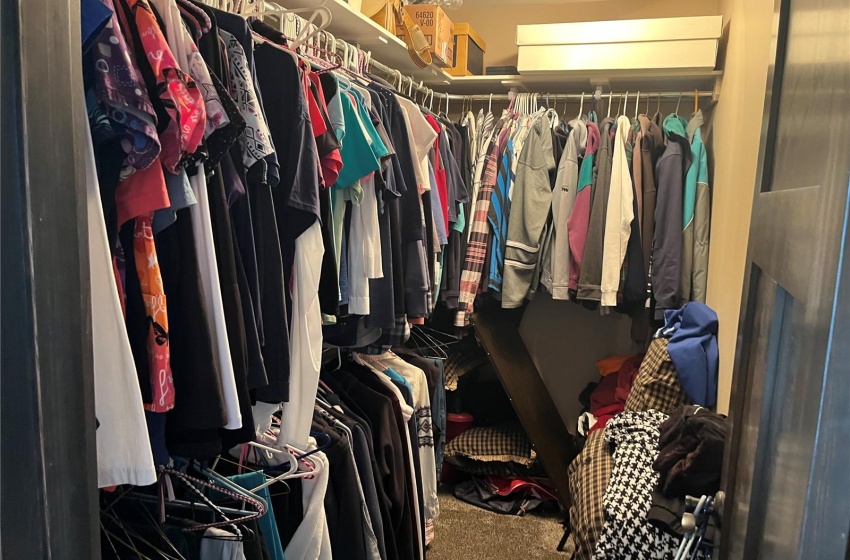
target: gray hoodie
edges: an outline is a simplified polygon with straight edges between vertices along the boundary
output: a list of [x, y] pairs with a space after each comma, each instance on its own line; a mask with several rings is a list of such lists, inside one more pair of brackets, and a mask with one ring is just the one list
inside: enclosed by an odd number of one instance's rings
[[600, 123], [600, 145], [597, 161], [597, 173], [593, 187], [593, 199], [591, 205], [591, 212], [586, 242], [584, 259], [579, 279], [577, 299], [582, 300], [601, 301], [601, 286], [605, 223], [609, 195], [612, 165], [612, 157], [613, 139], [611, 133], [611, 129], [615, 122], [613, 118], [607, 117]]
[[502, 291], [502, 308], [516, 308], [521, 306], [529, 293], [536, 268], [539, 260], [541, 236], [550, 211], [552, 196], [550, 173], [555, 167], [551, 133], [548, 119], [540, 118], [533, 124], [519, 156], [511, 203], [511, 218], [508, 223]]
[[552, 221], [552, 237], [544, 257], [541, 281], [552, 294], [553, 299], [562, 300], [569, 300], [570, 249], [569, 242], [568, 221], [574, 205], [578, 186], [579, 168], [579, 158], [584, 152], [587, 141], [587, 124], [578, 118], [568, 122], [570, 132], [559, 165], [554, 188], [551, 193]]

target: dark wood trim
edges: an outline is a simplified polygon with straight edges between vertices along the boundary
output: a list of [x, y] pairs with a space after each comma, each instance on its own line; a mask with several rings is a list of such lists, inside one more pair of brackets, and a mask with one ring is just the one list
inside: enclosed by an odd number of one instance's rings
[[480, 305], [471, 318], [477, 338], [488, 355], [513, 406], [521, 423], [528, 435], [548, 476], [558, 492], [561, 505], [568, 513], [572, 503], [569, 487], [568, 466], [578, 453], [574, 438], [564, 424], [555, 404], [520, 335], [517, 325], [517, 314], [491, 305]]
[[6, 0], [0, 1], [2, 54], [2, 202], [0, 221], [2, 228], [2, 349], [0, 353], [0, 425], [2, 432], [0, 471], [0, 539], [3, 559], [43, 558], [76, 560], [99, 558], [95, 428], [84, 172], [80, 131], [85, 124], [80, 47], [80, 8], [77, 0]]

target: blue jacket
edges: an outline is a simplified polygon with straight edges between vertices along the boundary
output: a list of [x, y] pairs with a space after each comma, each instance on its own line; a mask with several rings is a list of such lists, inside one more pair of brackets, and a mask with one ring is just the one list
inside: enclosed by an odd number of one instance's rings
[[655, 335], [669, 338], [668, 351], [676, 368], [679, 381], [686, 393], [695, 404], [708, 407], [715, 406], [717, 399], [717, 386], [719, 353], [717, 344], [718, 320], [716, 313], [711, 308], [700, 302], [691, 302], [678, 309], [669, 309], [665, 311], [665, 326]]

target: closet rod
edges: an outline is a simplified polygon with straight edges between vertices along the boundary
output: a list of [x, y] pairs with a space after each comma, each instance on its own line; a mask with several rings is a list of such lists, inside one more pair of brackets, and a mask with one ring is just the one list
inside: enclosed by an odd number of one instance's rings
[[[551, 92], [519, 92], [475, 94], [454, 94], [436, 91], [429, 87], [418, 83], [409, 76], [405, 76], [398, 71], [371, 58], [368, 64], [368, 70], [378, 70], [392, 81], [397, 81], [400, 75], [408, 85], [399, 86], [403, 91], [412, 82], [414, 90], [420, 93], [431, 95], [438, 99], [454, 101], [478, 101], [483, 100], [504, 101], [510, 101], [518, 94], [537, 94], [541, 102], [548, 96], [550, 100], [593, 100], [595, 90], [591, 89], [584, 93], [563, 94]], [[664, 91], [660, 92], [646, 91], [639, 92], [640, 98], [683, 99], [693, 98], [695, 90], [686, 91]], [[699, 98], [713, 98], [716, 93], [707, 89], [696, 93]], [[626, 92], [602, 92], [602, 99], [610, 94], [617, 99], [625, 96]]]
[[[510, 101], [517, 94], [511, 93], [506, 94], [448, 94], [450, 100], [485, 101]], [[550, 92], [519, 92], [528, 95], [534, 94], [538, 96], [539, 102], [544, 102], [547, 97], [551, 100], [579, 100], [583, 98], [588, 102], [593, 99], [593, 91], [583, 94], [558, 94]], [[640, 98], [644, 99], [648, 98], [676, 99], [680, 98], [684, 99], [693, 98], [695, 91], [667, 92], [662, 92], [640, 91]], [[710, 91], [700, 91], [697, 97], [704, 98], [711, 98], [714, 94]], [[620, 98], [625, 96], [625, 92], [619, 93], [611, 91], [611, 95], [615, 98]], [[602, 99], [607, 99], [608, 92], [602, 94]], [[629, 95], [632, 100], [636, 97], [633, 93]], [[439, 93], [436, 95], [448, 95]]]

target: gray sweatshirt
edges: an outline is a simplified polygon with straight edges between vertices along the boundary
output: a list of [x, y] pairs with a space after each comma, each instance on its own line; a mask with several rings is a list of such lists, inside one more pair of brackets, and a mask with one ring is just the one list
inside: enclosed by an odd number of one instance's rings
[[613, 139], [611, 135], [611, 129], [615, 121], [609, 117], [602, 120], [600, 127], [600, 145], [597, 161], [597, 172], [593, 187], [593, 199], [591, 205], [591, 212], [585, 248], [584, 260], [579, 279], [577, 298], [581, 300], [601, 301], [601, 286], [605, 223], [609, 195], [612, 165], [612, 157]]
[[553, 298], [559, 300], [569, 300], [570, 253], [568, 223], [575, 200], [578, 186], [579, 166], [578, 159], [583, 154], [587, 141], [587, 124], [579, 119], [573, 119], [568, 125], [570, 130], [566, 145], [560, 161], [554, 188], [551, 193], [552, 221], [553, 228], [550, 249], [542, 264], [543, 270], [541, 281], [549, 290]]
[[551, 133], [548, 119], [540, 118], [533, 124], [519, 156], [511, 203], [511, 218], [508, 223], [502, 291], [502, 308], [516, 308], [522, 305], [531, 288], [532, 280], [539, 261], [541, 236], [550, 211], [552, 196], [550, 173], [555, 167]]

